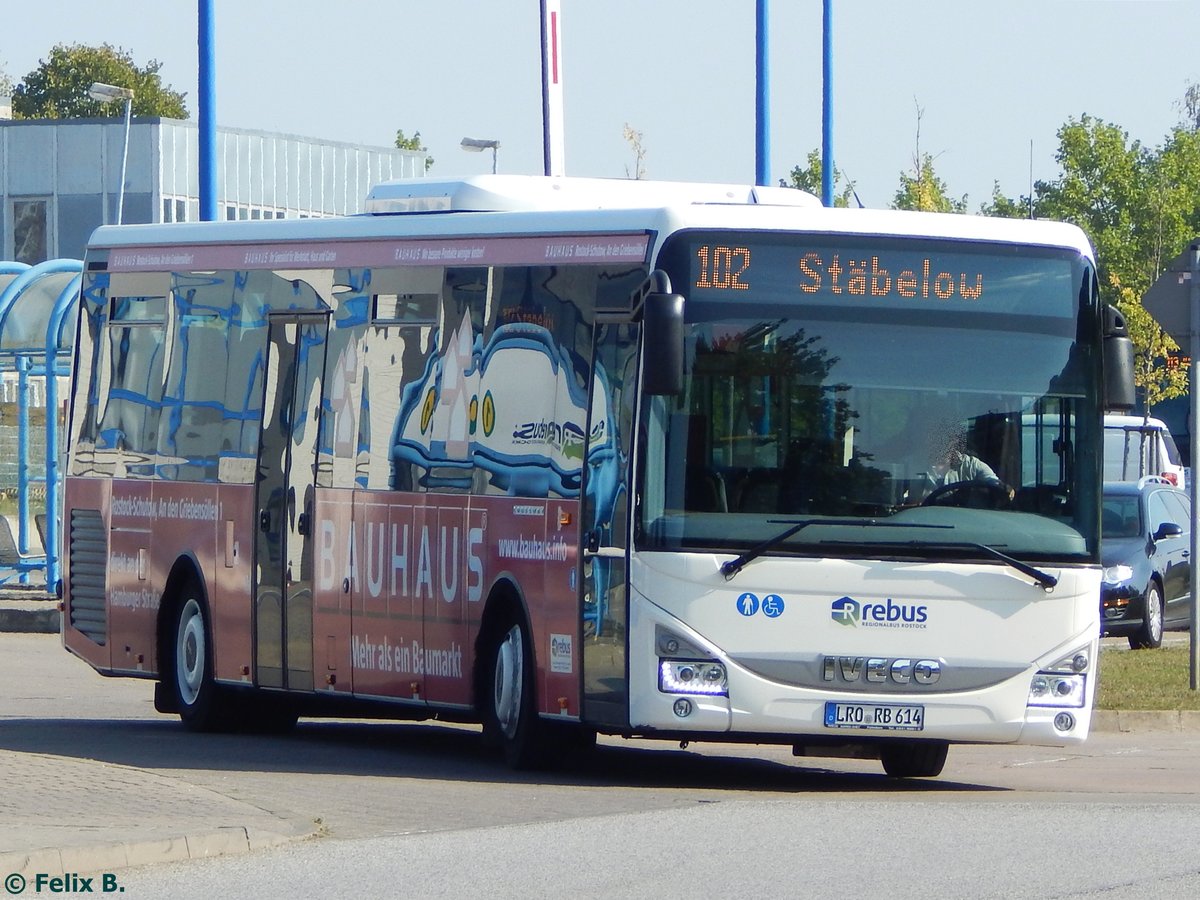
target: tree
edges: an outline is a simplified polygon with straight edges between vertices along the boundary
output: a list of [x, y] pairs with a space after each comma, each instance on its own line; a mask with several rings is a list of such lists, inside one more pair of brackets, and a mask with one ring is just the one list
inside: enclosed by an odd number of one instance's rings
[[954, 199], [949, 196], [947, 186], [935, 173], [933, 167], [933, 157], [927, 153], [914, 160], [914, 170], [912, 174], [901, 172], [901, 185], [894, 198], [892, 208], [896, 209], [932, 212], [961, 213], [966, 211], [967, 199], [965, 195], [960, 199]]
[[1141, 306], [1140, 299], [1181, 249], [1200, 231], [1200, 199], [1194, 187], [1200, 183], [1200, 132], [1179, 125], [1158, 148], [1145, 148], [1118, 127], [1086, 115], [1060, 128], [1058, 159], [1063, 173], [1056, 181], [1035, 184], [1035, 211], [1038, 216], [1074, 222], [1087, 233], [1096, 251], [1098, 275], [1103, 290], [1116, 301], [1128, 320], [1135, 347], [1135, 383], [1143, 390], [1147, 406], [1185, 393], [1187, 369], [1173, 365], [1169, 353], [1178, 348]]
[[87, 95], [90, 84], [99, 82], [132, 89], [134, 93], [132, 111], [134, 115], [187, 119], [189, 115], [184, 94], [163, 85], [158, 74], [162, 64], [153, 59], [144, 67], [137, 66], [129, 51], [106, 44], [96, 46], [59, 44], [52, 49], [49, 56], [16, 87], [13, 94], [13, 113], [16, 118], [69, 118], [119, 116], [124, 114], [124, 103], [95, 101]]
[[1200, 130], [1200, 83], [1194, 82], [1189, 84], [1180, 105], [1185, 117], [1185, 126], [1193, 131]]
[[946, 183], [936, 176], [933, 167], [934, 157], [927, 152], [922, 153], [920, 146], [920, 126], [924, 113], [924, 109], [917, 105], [917, 124], [912, 174], [901, 172], [901, 185], [895, 196], [892, 207], [896, 209], [935, 212], [947, 212], [962, 213], [966, 211], [967, 199], [965, 195], [958, 201], [949, 197]]
[[1147, 413], [1161, 401], [1185, 395], [1188, 388], [1188, 368], [1177, 364], [1178, 358], [1175, 353], [1180, 347], [1158, 324], [1142, 305], [1139, 296], [1131, 289], [1121, 285], [1118, 276], [1112, 275], [1116, 305], [1123, 311], [1130, 336], [1135, 348], [1134, 377], [1136, 387], [1141, 389]]
[[[821, 197], [823, 193], [823, 169], [821, 156], [817, 149], [813, 149], [808, 154], [805, 167], [795, 165], [790, 172], [790, 182], [780, 179], [780, 186], [800, 189]], [[833, 207], [849, 207], [852, 198], [857, 202], [854, 183], [847, 178], [844, 172], [835, 166], [834, 175], [835, 196], [833, 198]], [[838, 184], [842, 185], [840, 192], [836, 192]]]
[[11, 96], [14, 86], [11, 78], [8, 74], [2, 62], [0, 62], [0, 96]]
[[634, 169], [633, 174], [626, 166], [626, 177], [638, 180], [644, 178], [646, 171], [644, 163], [646, 152], [643, 143], [643, 132], [636, 130], [626, 122], [623, 128], [623, 137], [629, 143], [634, 154]]
[[998, 181], [993, 184], [992, 198], [989, 202], [982, 204], [979, 211], [981, 215], [1008, 218], [1032, 218], [1033, 208], [1031, 198], [1022, 196], [1019, 200], [1013, 200], [1002, 193]]
[[1084, 115], [1078, 120], [1072, 119], [1058, 131], [1059, 148], [1055, 156], [1063, 171], [1056, 181], [1035, 183], [1037, 216], [1076, 223], [1087, 232], [1095, 247], [1101, 284], [1109, 286], [1108, 272], [1117, 272], [1121, 283], [1135, 289], [1149, 287], [1144, 272], [1138, 278], [1139, 237], [1144, 237], [1144, 227], [1139, 229], [1144, 209], [1149, 156], [1138, 141], [1130, 142], [1127, 134], [1115, 125]]
[[429, 170], [434, 162], [433, 158], [428, 155], [427, 147], [422, 144], [420, 132], [416, 131], [411, 137], [406, 137], [404, 130], [397, 130], [395, 141], [395, 146], [400, 149], [416, 151], [421, 152], [426, 154], [425, 165], [425, 171]]

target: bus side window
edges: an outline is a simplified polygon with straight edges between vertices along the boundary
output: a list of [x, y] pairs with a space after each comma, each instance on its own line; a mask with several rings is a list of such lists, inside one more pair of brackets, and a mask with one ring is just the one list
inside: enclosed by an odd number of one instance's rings
[[132, 475], [153, 475], [163, 387], [165, 297], [122, 297], [111, 300], [110, 323], [107, 328], [107, 395], [101, 397], [102, 408], [97, 437], [97, 452], [107, 449], [114, 452], [105, 455]]

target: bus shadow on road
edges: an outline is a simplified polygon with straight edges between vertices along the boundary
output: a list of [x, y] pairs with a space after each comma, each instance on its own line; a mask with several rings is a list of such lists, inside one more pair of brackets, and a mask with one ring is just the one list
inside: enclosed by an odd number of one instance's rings
[[885, 776], [878, 760], [792, 759], [786, 748], [712, 744], [694, 745], [687, 749], [665, 742], [603, 738], [594, 750], [565, 758], [552, 769], [533, 772], [510, 770], [483, 742], [478, 727], [447, 724], [351, 720], [304, 720], [287, 735], [202, 734], [186, 731], [176, 720], [0, 719], [0, 750], [53, 755], [150, 770], [189, 770], [387, 777], [488, 783], [537, 784], [775, 792], [939, 792], [1008, 790], [1002, 787], [940, 779], [896, 779]]

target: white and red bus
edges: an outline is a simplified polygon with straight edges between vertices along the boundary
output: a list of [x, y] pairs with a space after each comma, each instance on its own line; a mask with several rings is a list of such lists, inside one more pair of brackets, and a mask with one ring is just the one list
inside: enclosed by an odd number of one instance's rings
[[[454, 182], [419, 179], [376, 187], [367, 215], [340, 219], [101, 227], [87, 250], [77, 335], [65, 497], [64, 646], [104, 674], [156, 679], [156, 706], [195, 729], [289, 727], [298, 716], [362, 714], [475, 721], [514, 766], [534, 765], [599, 733], [687, 741], [780, 742], [808, 755], [874, 754], [892, 776], [938, 775], [951, 742], [1077, 743], [1088, 733], [1099, 643], [1101, 408], [1128, 402], [1128, 338], [1097, 292], [1090, 249], [1081, 231], [1065, 224], [824, 207], [802, 192], [768, 188], [495, 176]], [[946, 452], [972, 471], [946, 474]]]

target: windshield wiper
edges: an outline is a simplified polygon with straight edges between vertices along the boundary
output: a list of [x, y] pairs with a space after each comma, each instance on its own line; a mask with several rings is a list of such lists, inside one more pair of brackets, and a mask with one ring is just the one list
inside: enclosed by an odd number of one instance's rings
[[[872, 542], [872, 546], [918, 549], [944, 549], [975, 550], [1002, 562], [1031, 578], [1045, 590], [1050, 591], [1058, 584], [1058, 578], [988, 545], [976, 542], [910, 542]], [[850, 544], [854, 542], [836, 541], [823, 541], [822, 544]]]
[[843, 518], [814, 518], [795, 523], [782, 532], [758, 544], [737, 557], [722, 564], [720, 570], [726, 580], [730, 580], [750, 562], [782, 543], [803, 529], [811, 525], [825, 525], [849, 527], [906, 528], [937, 528], [942, 529], [954, 527], [949, 525], [883, 522], [874, 519], [859, 522], [849, 521]]

